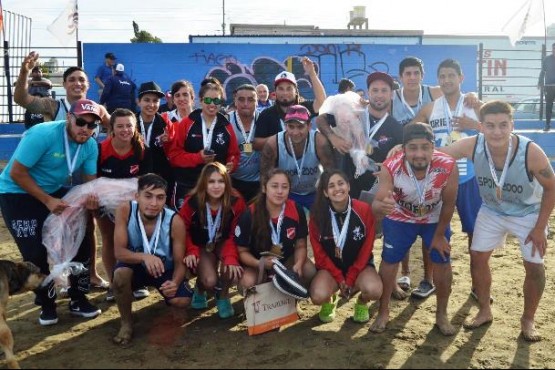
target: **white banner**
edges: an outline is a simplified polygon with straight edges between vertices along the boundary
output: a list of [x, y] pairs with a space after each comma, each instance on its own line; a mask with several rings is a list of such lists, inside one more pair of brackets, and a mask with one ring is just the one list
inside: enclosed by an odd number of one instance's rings
[[76, 37], [78, 25], [78, 15], [77, 0], [69, 0], [68, 4], [58, 17], [47, 27], [48, 31], [58, 39], [62, 45], [66, 46], [72, 42], [72, 41], [76, 41]]
[[512, 45], [515, 46], [517, 41], [521, 39], [529, 27], [544, 19], [544, 13], [542, 0], [526, 0], [526, 1], [504, 26], [502, 30], [509, 38]]

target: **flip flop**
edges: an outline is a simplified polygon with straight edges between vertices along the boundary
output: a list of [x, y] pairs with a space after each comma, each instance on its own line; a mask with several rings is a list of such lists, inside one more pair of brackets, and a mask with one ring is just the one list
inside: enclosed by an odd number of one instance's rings
[[406, 291], [410, 290], [411, 286], [411, 281], [409, 276], [400, 276], [402, 277], [398, 278], [397, 283], [402, 290]]

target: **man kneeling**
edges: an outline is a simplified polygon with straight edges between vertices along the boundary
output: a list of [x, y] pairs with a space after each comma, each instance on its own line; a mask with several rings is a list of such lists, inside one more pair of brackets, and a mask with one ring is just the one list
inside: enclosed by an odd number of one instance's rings
[[118, 261], [115, 268], [113, 285], [115, 297], [121, 317], [121, 327], [119, 333], [113, 338], [116, 344], [128, 344], [132, 337], [132, 314], [133, 288], [139, 286], [155, 286], [163, 296], [167, 304], [179, 308], [185, 308], [190, 304], [192, 293], [185, 280], [186, 268], [183, 262], [184, 254], [185, 227], [181, 218], [173, 211], [164, 207], [166, 200], [167, 181], [155, 174], [147, 174], [139, 178], [136, 200], [122, 204], [117, 208], [115, 223], [115, 256]]

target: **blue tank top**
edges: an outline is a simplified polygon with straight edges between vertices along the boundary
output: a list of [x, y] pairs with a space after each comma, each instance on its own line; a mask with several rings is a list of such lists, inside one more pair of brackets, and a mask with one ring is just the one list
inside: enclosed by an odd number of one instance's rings
[[[485, 148], [485, 139], [482, 133], [478, 135], [473, 159], [476, 176], [479, 187], [480, 194], [485, 206], [498, 214], [508, 216], [523, 216], [534, 213], [539, 213], [543, 192], [543, 188], [536, 179], [532, 176], [527, 167], [526, 160], [529, 146], [532, 141], [524, 136], [517, 135], [517, 149], [509, 164], [508, 171], [502, 189], [501, 201], [496, 197], [496, 185], [491, 174], [487, 154]], [[497, 169], [496, 170], [498, 180], [501, 175], [501, 171]]]
[[402, 125], [409, 123], [416, 115], [423, 106], [433, 101], [431, 94], [430, 86], [426, 85], [421, 85], [422, 91], [422, 102], [416, 107], [409, 107], [403, 102], [401, 89], [394, 91], [392, 105], [392, 116]]
[[[309, 131], [307, 148], [302, 158], [296, 159], [294, 153], [290, 153], [286, 148], [290, 145], [285, 143], [285, 132], [283, 131], [277, 134], [277, 145], [278, 167], [288, 173], [291, 178], [292, 183], [291, 192], [300, 195], [305, 195], [314, 193], [316, 189], [316, 183], [321, 173], [320, 166], [320, 162], [317, 156], [315, 139], [316, 131]], [[301, 175], [299, 177], [297, 166], [301, 166], [302, 161]]]
[[[452, 124], [451, 119], [445, 115], [447, 115], [445, 109], [450, 109], [444, 95], [433, 102], [433, 108], [429, 119], [429, 123], [433, 130], [435, 138], [435, 144], [437, 148], [449, 145], [449, 128]], [[464, 158], [457, 160], [459, 174], [459, 184], [462, 184], [473, 179], [475, 175], [474, 167], [471, 160]], [[462, 116], [466, 116], [474, 120], [479, 121], [474, 110], [463, 106], [461, 112]], [[476, 130], [466, 130], [459, 133], [461, 138], [478, 134]], [[452, 116], [455, 113], [451, 112]]]
[[[160, 234], [158, 244], [154, 254], [160, 258], [164, 264], [166, 270], [174, 270], [173, 251], [171, 240], [171, 227], [173, 218], [176, 212], [165, 207], [162, 211], [162, 217]], [[127, 230], [128, 232], [128, 247], [131, 251], [141, 253], [149, 253], [144, 249], [142, 236], [138, 221], [138, 205], [137, 201], [130, 201], [130, 211]]]
[[[238, 116], [236, 112], [233, 112], [230, 116], [230, 121], [235, 133], [241, 154], [239, 164], [236, 170], [232, 173], [232, 177], [238, 180], [252, 182], [256, 182], [260, 181], [260, 152], [254, 150], [250, 153], [244, 153], [244, 147], [246, 140], [238, 123]], [[254, 139], [255, 124], [258, 118], [258, 112], [255, 111], [254, 122], [251, 126], [250, 132], [245, 134], [248, 136], [252, 135], [252, 139]], [[252, 146], [252, 140], [250, 142]]]

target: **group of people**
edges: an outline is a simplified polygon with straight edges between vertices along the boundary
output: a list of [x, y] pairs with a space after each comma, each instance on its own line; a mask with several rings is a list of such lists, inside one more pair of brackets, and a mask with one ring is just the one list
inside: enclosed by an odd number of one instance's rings
[[[471, 330], [493, 320], [490, 303], [491, 275], [488, 262], [493, 250], [503, 245], [507, 234], [515, 234], [520, 241], [526, 274], [521, 330], [525, 340], [536, 341], [541, 339], [533, 323], [545, 283], [543, 260], [546, 251], [548, 219], [555, 204], [555, 178], [549, 161], [542, 149], [524, 137], [513, 134], [512, 106], [499, 100], [482, 104], [475, 95], [461, 93], [462, 71], [458, 61], [446, 58], [437, 69], [438, 86], [423, 86], [424, 68], [422, 60], [410, 56], [401, 61], [399, 75], [403, 87], [396, 89], [392, 76], [379, 71], [367, 76], [367, 100], [357, 96], [354, 104], [331, 109], [313, 61], [305, 57], [301, 62], [313, 88], [314, 100], [300, 100], [295, 74], [283, 70], [274, 78], [275, 104], [258, 112], [258, 88], [245, 83], [234, 91], [234, 112], [222, 113], [225, 92], [219, 81], [210, 77], [201, 83], [198, 93], [199, 109], [195, 109], [196, 94], [190, 81], [176, 80], [170, 92], [174, 109], [161, 114], [157, 111], [165, 94], [154, 81], [143, 82], [138, 89], [138, 114], [124, 108], [108, 113], [105, 108], [86, 98], [89, 82], [81, 68], [71, 67], [63, 76], [68, 98], [59, 100], [27, 94], [28, 73], [37, 64], [38, 54], [32, 52], [24, 59], [15, 90], [15, 101], [29, 110], [43, 114], [47, 121], [28, 130], [0, 178], [0, 209], [24, 259], [37, 264], [45, 274], [49, 273], [46, 250], [41, 243], [41, 226], [48, 214], [61, 214], [69, 205], [61, 198], [72, 186], [99, 176], [121, 179], [138, 177], [137, 197], [120, 205], [113, 220], [98, 213], [98, 197], [90, 195], [85, 204], [91, 215], [86, 236], [75, 260], [93, 268], [96, 248], [93, 217], [102, 234], [102, 259], [110, 284], [109, 296], [117, 302], [122, 326], [113, 341], [124, 345], [132, 339], [132, 300], [148, 294], [147, 286], [154, 286], [173, 308], [207, 309], [209, 294], [214, 295], [218, 316], [224, 319], [235, 315], [228, 292], [235, 284], [241, 294], [257, 283], [260, 269], [270, 276], [275, 257], [293, 271], [308, 289], [312, 303], [320, 305], [319, 320], [333, 321], [339, 300], [357, 296], [352, 320], [362, 323], [370, 321], [368, 302], [379, 301], [379, 312], [369, 330], [382, 333], [388, 324], [390, 297], [406, 298], [411, 279], [397, 280], [398, 265], [403, 264], [403, 277], [409, 277], [409, 261], [402, 262], [418, 236], [422, 239], [425, 278], [413, 292], [419, 298], [437, 291], [436, 325], [443, 335], [455, 334], [447, 311], [452, 282], [450, 224], [456, 206], [469, 240], [473, 292], [480, 306], [479, 313], [463, 324]], [[85, 317], [96, 317], [101, 311], [86, 299], [90, 278], [84, 274], [70, 278], [70, 313]], [[46, 326], [58, 321], [52, 285], [36, 291], [36, 303], [42, 307], [39, 322]], [[379, 228], [384, 235], [380, 267], [376, 267], [373, 251]], [[100, 124], [107, 128], [108, 138], [97, 145], [94, 132]], [[197, 276], [193, 288], [187, 282], [192, 276]], [[370, 192], [372, 202], [360, 200]], [[310, 128], [313, 119], [318, 130]]]

